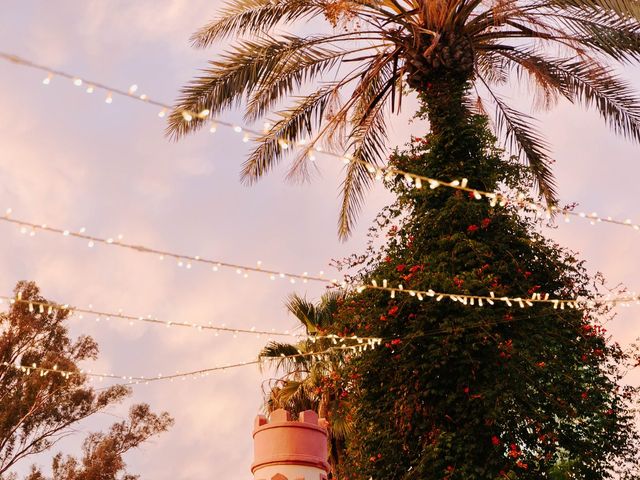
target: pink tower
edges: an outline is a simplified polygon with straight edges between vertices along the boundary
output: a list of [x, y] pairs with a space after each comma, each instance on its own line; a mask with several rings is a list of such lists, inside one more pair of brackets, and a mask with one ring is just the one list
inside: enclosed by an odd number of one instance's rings
[[298, 420], [292, 420], [290, 414], [286, 410], [280, 409], [271, 413], [269, 420], [263, 415], [258, 415], [255, 421], [253, 434], [254, 442], [254, 461], [251, 468], [255, 480], [326, 480], [330, 468], [327, 460], [328, 454], [326, 422], [313, 411], [307, 411], [300, 413]]

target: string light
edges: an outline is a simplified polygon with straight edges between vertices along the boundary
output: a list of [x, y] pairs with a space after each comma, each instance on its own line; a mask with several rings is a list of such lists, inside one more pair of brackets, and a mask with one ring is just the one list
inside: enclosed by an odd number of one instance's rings
[[568, 224], [571, 216], [587, 220], [593, 225], [597, 223], [607, 223], [627, 227], [640, 232], [640, 224], [633, 222], [629, 219], [621, 220], [612, 218], [611, 216], [603, 217], [594, 212], [588, 214], [584, 212], [577, 212], [567, 208], [562, 208], [555, 206], [546, 207], [538, 202], [527, 200], [523, 195], [519, 195], [515, 200], [497, 192], [489, 192], [468, 187], [468, 179], [447, 181], [419, 175], [389, 166], [383, 167], [376, 167], [368, 162], [354, 158], [342, 157], [345, 163], [354, 162], [363, 165], [379, 181], [384, 179], [388, 181], [397, 176], [403, 176], [408, 185], [418, 189], [422, 188], [424, 182], [428, 184], [430, 189], [435, 189], [439, 187], [444, 187], [466, 192], [470, 198], [477, 200], [487, 199], [491, 206], [497, 206], [514, 205], [522, 209], [529, 209], [538, 215], [545, 216], [550, 220], [554, 214], [562, 215]]
[[368, 289], [386, 291], [390, 293], [391, 298], [395, 298], [397, 293], [408, 294], [422, 301], [426, 298], [434, 298], [438, 302], [445, 299], [467, 306], [482, 307], [486, 304], [490, 305], [503, 304], [509, 307], [517, 306], [521, 308], [531, 307], [535, 304], [547, 304], [552, 305], [554, 309], [578, 308], [582, 305], [592, 307], [599, 303], [607, 303], [627, 307], [633, 304], [640, 305], [640, 295], [633, 293], [627, 296], [614, 297], [608, 296], [582, 299], [578, 298], [550, 298], [549, 294], [535, 293], [529, 297], [521, 296], [517, 297], [505, 296], [497, 296], [491, 291], [488, 296], [440, 292], [432, 290], [422, 290], [406, 289], [401, 284], [396, 287], [391, 287], [385, 278], [381, 287], [376, 280], [372, 280], [371, 285], [361, 285], [356, 288], [358, 294]]
[[[89, 370], [64, 370], [55, 365], [51, 367], [38, 366], [35, 362], [30, 365], [18, 365], [4, 361], [0, 365], [17, 370], [28, 375], [35, 372], [43, 377], [55, 373], [65, 380], [75, 376], [85, 376], [101, 380], [108, 379], [123, 380], [132, 384], [137, 384], [164, 381], [172, 381], [179, 378], [203, 378], [214, 372], [259, 364], [272, 357], [259, 357], [259, 359], [190, 371], [166, 375], [159, 374], [152, 376], [119, 375], [111, 373], [96, 373]], [[278, 359], [288, 359], [310, 357], [317, 359], [333, 354], [337, 351], [349, 351], [357, 353], [376, 348], [382, 343], [382, 339], [373, 339], [366, 342], [359, 342], [353, 345], [338, 345], [319, 352], [300, 353], [278, 357]]]
[[[217, 260], [213, 260], [197, 256], [177, 254], [148, 247], [122, 242], [122, 235], [116, 239], [91, 236], [85, 233], [73, 232], [67, 229], [63, 230], [44, 224], [37, 224], [9, 217], [13, 210], [7, 209], [6, 216], [0, 217], [0, 221], [19, 225], [22, 233], [26, 233], [29, 227], [34, 234], [38, 229], [68, 237], [80, 238], [89, 241], [88, 246], [92, 247], [98, 243], [129, 249], [141, 253], [156, 254], [161, 261], [168, 257], [177, 260], [177, 266], [190, 269], [193, 263], [198, 263], [211, 265], [214, 272], [222, 268], [234, 269], [238, 275], [247, 278], [249, 272], [253, 272], [268, 275], [271, 280], [278, 278], [287, 279], [293, 284], [299, 279], [304, 283], [311, 281], [322, 283], [330, 286], [344, 288], [348, 286], [346, 282], [339, 283], [336, 279], [329, 279], [319, 276], [310, 276], [305, 271], [302, 275], [261, 268], [261, 261], [255, 266], [243, 265]], [[466, 305], [482, 307], [485, 303], [492, 305], [496, 302], [501, 302], [510, 307], [514, 304], [522, 307], [531, 306], [535, 303], [542, 303], [553, 304], [554, 308], [577, 307], [579, 299], [551, 299], [538, 293], [534, 294], [531, 298], [519, 297], [507, 297], [483, 296], [441, 292], [406, 289], [401, 285], [397, 287], [389, 286], [388, 281], [384, 278], [381, 286], [374, 280], [368, 285], [361, 285], [355, 288], [360, 292], [366, 289], [374, 289], [388, 291], [393, 299], [397, 293], [408, 293], [419, 298], [435, 297], [438, 302], [445, 298]], [[635, 296], [604, 299], [608, 303], [621, 304], [625, 307], [632, 303], [639, 303], [640, 297]]]
[[[466, 177], [460, 180], [446, 181], [419, 175], [388, 166], [380, 168], [368, 162], [332, 152], [324, 152], [321, 147], [309, 148], [309, 156], [314, 162], [316, 153], [322, 153], [340, 160], [347, 164], [354, 162], [361, 164], [378, 180], [385, 179], [389, 180], [395, 176], [403, 176], [408, 183], [418, 189], [422, 188], [423, 184], [428, 184], [430, 189], [441, 187], [452, 188], [469, 193], [471, 197], [477, 200], [487, 199], [493, 207], [498, 204], [502, 206], [510, 204], [523, 208], [529, 208], [538, 214], [545, 215], [551, 218], [553, 214], [561, 214], [567, 223], [571, 217], [585, 219], [593, 225], [600, 223], [606, 223], [627, 227], [640, 232], [640, 223], [635, 223], [628, 219], [623, 220], [615, 219], [609, 216], [602, 216], [595, 213], [578, 212], [565, 208], [560, 208], [555, 206], [547, 207], [538, 202], [527, 200], [523, 197], [513, 200], [497, 192], [491, 192], [470, 188]], [[99, 82], [90, 81], [81, 77], [38, 64], [22, 57], [0, 51], [0, 58], [15, 64], [47, 72], [47, 76], [42, 83], [46, 85], [50, 84], [54, 75], [69, 79], [76, 85], [89, 84], [92, 92], [95, 87], [107, 91], [106, 103], [112, 103], [114, 94], [145, 102], [161, 108], [158, 116], [163, 119], [172, 106], [164, 102], [151, 99], [146, 95], [135, 96], [138, 87], [135, 83], [126, 91], [111, 87]], [[257, 137], [264, 133], [217, 119], [210, 127], [210, 133], [216, 133], [218, 124], [231, 128], [238, 133], [244, 133], [242, 140], [246, 143], [251, 139], [250, 135]], [[192, 121], [194, 117], [205, 118], [209, 116], [209, 109], [198, 112], [182, 111], [181, 114], [186, 122]], [[290, 143], [281, 139], [280, 144], [284, 150], [290, 148]], [[267, 121], [264, 125], [265, 130], [271, 129], [272, 124]], [[297, 143], [303, 145], [307, 143], [304, 139]]]
[[148, 316], [136, 316], [119, 311], [118, 313], [102, 311], [93, 309], [91, 305], [87, 308], [82, 308], [64, 304], [23, 299], [20, 291], [16, 297], [0, 295], [0, 303], [5, 301], [11, 304], [26, 304], [30, 313], [53, 314], [59, 311], [80, 314], [81, 320], [85, 314], [95, 316], [97, 322], [101, 319], [112, 319], [128, 321], [131, 326], [135, 322], [147, 323], [156, 326], [189, 328], [199, 331], [213, 331], [217, 333], [224, 332], [233, 334], [234, 338], [239, 334], [246, 334], [260, 336], [264, 335], [270, 337], [295, 337], [298, 341], [305, 340], [311, 340], [326, 339], [343, 342], [347, 339], [358, 341], [378, 341], [378, 337], [340, 336], [334, 334], [322, 335], [308, 335], [292, 333], [288, 331], [258, 330], [255, 326], [250, 328], [237, 328], [229, 327], [224, 324], [220, 326], [212, 325], [211, 322], [204, 324], [162, 320]]
[[145, 246], [122, 242], [122, 235], [117, 238], [103, 238], [89, 235], [85, 233], [86, 229], [76, 232], [66, 229], [55, 228], [46, 224], [38, 224], [28, 221], [15, 219], [10, 217], [12, 210], [7, 208], [5, 216], [0, 217], [0, 221], [17, 225], [26, 232], [28, 227], [33, 232], [44, 231], [70, 237], [78, 238], [87, 241], [90, 248], [97, 244], [107, 245], [132, 250], [139, 253], [154, 254], [161, 260], [172, 258], [177, 261], [178, 266], [190, 269], [193, 262], [212, 266], [212, 271], [217, 271], [221, 268], [233, 269], [247, 279], [249, 272], [277, 276], [293, 283], [297, 280], [307, 283], [310, 281], [322, 283], [332, 286], [340, 286], [336, 279], [331, 279], [305, 274], [298, 274], [267, 269], [259, 265], [255, 266], [242, 265], [219, 260], [214, 260], [198, 256], [180, 254], [161, 250]]

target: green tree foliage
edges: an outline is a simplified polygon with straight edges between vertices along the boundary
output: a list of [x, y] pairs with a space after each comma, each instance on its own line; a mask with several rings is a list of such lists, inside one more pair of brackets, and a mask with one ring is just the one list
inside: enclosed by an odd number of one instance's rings
[[[383, 346], [351, 358], [342, 374], [343, 387], [348, 391], [354, 423], [347, 454], [348, 479], [524, 479], [561, 478], [564, 471], [579, 479], [638, 478], [640, 437], [634, 424], [633, 403], [638, 391], [624, 385], [624, 373], [635, 359], [608, 339], [598, 319], [606, 317], [607, 307], [596, 302], [577, 308], [536, 305], [524, 308], [499, 302], [481, 307], [426, 296], [423, 300], [405, 293], [391, 298], [387, 292], [367, 290], [346, 300], [335, 329], [386, 338]], [[417, 290], [530, 298], [535, 293], [547, 293], [555, 298], [592, 297], [594, 288], [578, 258], [538, 234], [535, 220], [512, 207], [475, 200], [472, 195], [447, 189], [414, 188], [401, 177], [386, 182], [399, 200], [379, 218], [377, 233], [384, 233], [384, 245], [368, 257], [358, 281], [387, 280], [391, 285]], [[392, 164], [432, 177], [451, 178], [464, 171], [472, 188], [526, 192], [532, 175], [522, 167], [503, 159], [482, 117], [473, 116], [451, 128], [438, 121], [435, 131], [392, 156]], [[451, 161], [449, 144], [455, 137], [462, 161]], [[426, 106], [431, 116], [437, 115], [437, 105]]]
[[[534, 85], [536, 105], [551, 108], [559, 97], [596, 110], [614, 131], [638, 142], [640, 138], [640, 102], [630, 85], [616, 74], [610, 65], [636, 62], [640, 57], [640, 9], [637, 0], [489, 0], [229, 0], [218, 18], [193, 35], [194, 45], [204, 48], [229, 37], [236, 37], [230, 50], [214, 61], [184, 89], [169, 119], [168, 134], [178, 138], [207, 124], [210, 115], [216, 116], [229, 108], [244, 106], [246, 120], [253, 121], [275, 112], [272, 125], [258, 140], [258, 145], [244, 164], [241, 178], [251, 184], [295, 150], [299, 153], [290, 166], [289, 178], [308, 178], [310, 170], [308, 151], [321, 143], [338, 152], [348, 151], [355, 161], [349, 163], [343, 183], [339, 235], [344, 238], [349, 234], [373, 177], [366, 164], [381, 165], [386, 154], [387, 114], [399, 110], [407, 84], [421, 95], [432, 96], [431, 84], [460, 79], [473, 83], [475, 90], [464, 89], [462, 100], [484, 110], [484, 105], [494, 105], [496, 130], [527, 160], [540, 192], [551, 205], [556, 199], [548, 149], [530, 117], [514, 109], [496, 90], [512, 78]], [[282, 34], [282, 26], [302, 26], [305, 35]], [[319, 23], [316, 19], [325, 20], [327, 25], [313, 33], [308, 30]], [[303, 139], [307, 141], [303, 149], [289, 148]]]
[[[46, 303], [34, 282], [18, 282], [14, 293], [25, 301], [12, 303], [7, 313], [0, 314], [0, 478], [8, 474], [16, 464], [31, 456], [48, 451], [61, 439], [74, 433], [74, 429], [79, 422], [120, 402], [130, 394], [130, 388], [118, 385], [96, 390], [89, 385], [87, 376], [80, 373], [79, 362], [95, 359], [99, 348], [93, 338], [86, 336], [72, 339], [65, 324], [70, 311], [61, 307], [52, 309], [29, 306], [28, 301]], [[147, 439], [168, 429], [173, 422], [167, 413], [155, 414], [144, 403], [131, 408], [128, 421], [114, 424], [107, 433], [93, 433], [85, 440], [82, 459], [57, 455], [53, 461], [53, 480], [108, 480], [137, 478], [126, 473], [122, 455]], [[67, 377], [52, 372], [45, 375], [29, 370], [34, 364], [39, 367], [75, 373]], [[45, 479], [40, 470], [34, 467], [30, 480]]]

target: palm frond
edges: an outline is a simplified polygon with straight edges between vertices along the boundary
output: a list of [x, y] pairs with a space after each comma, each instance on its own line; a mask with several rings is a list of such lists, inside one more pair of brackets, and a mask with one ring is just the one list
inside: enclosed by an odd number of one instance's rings
[[[257, 91], [264, 95], [264, 87], [268, 85], [282, 73], [285, 75], [284, 84], [279, 85], [281, 90], [285, 86], [283, 93], [287, 92], [286, 85], [287, 77], [291, 83], [296, 76], [301, 81], [311, 79], [335, 65], [343, 51], [318, 46], [319, 42], [326, 41], [331, 37], [302, 38], [288, 35], [276, 38], [266, 37], [240, 42], [229, 52], [223, 54], [220, 60], [210, 62], [210, 67], [184, 87], [175, 107], [169, 117], [167, 131], [172, 137], [177, 138], [204, 125], [209, 116], [216, 116], [225, 109], [240, 105], [245, 97]], [[278, 101], [278, 95], [254, 106], [258, 115], [263, 111], [258, 106], [265, 108], [271, 104], [269, 100]], [[191, 118], [185, 119], [184, 112], [189, 112]], [[196, 114], [204, 111], [208, 112], [204, 117]], [[255, 118], [248, 112], [250, 117]]]
[[305, 298], [301, 297], [297, 294], [294, 293], [289, 296], [286, 302], [285, 307], [306, 327], [307, 334], [311, 335], [316, 334], [318, 330], [317, 319], [317, 310], [314, 304], [310, 302]]
[[248, 121], [253, 121], [264, 116], [279, 102], [299, 89], [307, 82], [312, 81], [335, 68], [345, 56], [345, 52], [341, 50], [324, 49], [311, 45], [307, 48], [299, 49], [280, 62], [277, 69], [273, 69], [266, 78], [262, 79], [259, 88], [254, 89], [247, 102], [245, 117]]
[[571, 7], [585, 11], [589, 11], [596, 14], [603, 12], [609, 12], [614, 13], [624, 19], [640, 21], [640, 3], [636, 0], [547, 0], [547, 4], [552, 7], [567, 8]]
[[498, 95], [494, 93], [486, 82], [481, 78], [496, 106], [495, 113], [495, 125], [498, 133], [504, 135], [510, 148], [524, 158], [528, 164], [535, 179], [540, 194], [549, 206], [557, 204], [557, 198], [555, 182], [550, 166], [552, 162], [548, 154], [549, 150], [547, 143], [543, 140], [538, 130], [533, 126], [535, 119], [508, 106]]
[[386, 128], [385, 113], [384, 109], [387, 99], [394, 88], [397, 74], [393, 66], [388, 60], [393, 56], [388, 54], [378, 60], [368, 72], [368, 78], [364, 78], [352, 97], [357, 99], [355, 111], [352, 120], [352, 128], [349, 138], [349, 149], [353, 151], [351, 160], [347, 166], [345, 177], [341, 185], [342, 202], [339, 216], [338, 233], [340, 239], [346, 240], [350, 235], [364, 201], [364, 196], [374, 179], [373, 173], [369, 169], [368, 165], [373, 166], [381, 164], [385, 153]]
[[[259, 355], [259, 359], [264, 359], [275, 365], [276, 370], [283, 371], [290, 373], [297, 372], [301, 374], [310, 370], [312, 361], [312, 356], [299, 356], [300, 352], [305, 353], [303, 350], [294, 345], [276, 342], [269, 342], [261, 351]], [[304, 345], [299, 346], [303, 348]]]
[[322, 2], [311, 0], [230, 0], [222, 11], [220, 17], [201, 28], [191, 38], [193, 45], [199, 48], [206, 48], [214, 42], [231, 36], [246, 35], [257, 35], [268, 31], [280, 23], [287, 23], [302, 19], [309, 19], [320, 14], [324, 11]]
[[592, 60], [571, 60], [546, 58], [528, 50], [517, 49], [501, 53], [507, 58], [521, 65], [528, 64], [534, 70], [544, 75], [554, 87], [570, 101], [579, 103], [586, 107], [595, 107], [600, 115], [614, 132], [635, 141], [640, 143], [640, 100], [636, 95], [630, 85], [620, 79], [611, 70]]
[[640, 59], [640, 22], [630, 22], [614, 14], [604, 12], [596, 14], [585, 15], [584, 10], [573, 12], [558, 12], [549, 14], [579, 39], [580, 43], [606, 55], [619, 62], [630, 62]]
[[268, 404], [269, 412], [280, 408], [284, 408], [294, 415], [306, 410], [312, 410], [317, 411], [319, 402], [319, 397], [314, 391], [314, 386], [305, 381], [285, 380], [280, 386], [271, 390]]
[[258, 146], [244, 163], [242, 168], [241, 177], [244, 182], [252, 184], [271, 169], [283, 158], [285, 154], [291, 151], [290, 146], [305, 137], [311, 137], [315, 129], [320, 127], [324, 119], [326, 110], [333, 102], [335, 92], [340, 88], [340, 84], [333, 83], [325, 85], [309, 95], [303, 98], [291, 108], [283, 112], [279, 112], [280, 119], [272, 127], [269, 131], [257, 139]]

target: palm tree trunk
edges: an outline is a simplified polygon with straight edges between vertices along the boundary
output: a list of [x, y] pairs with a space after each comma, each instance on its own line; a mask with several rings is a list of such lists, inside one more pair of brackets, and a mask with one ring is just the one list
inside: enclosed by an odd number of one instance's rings
[[[428, 120], [430, 125], [429, 146], [431, 151], [428, 162], [416, 159], [417, 165], [407, 166], [411, 171], [417, 171], [429, 177], [451, 181], [467, 178], [470, 185], [483, 190], [493, 191], [496, 185], [492, 175], [494, 168], [487, 164], [486, 139], [479, 135], [478, 118], [470, 109], [466, 99], [470, 88], [472, 78], [458, 75], [444, 75], [440, 76], [432, 75], [430, 83], [426, 81], [419, 94], [422, 105], [419, 115]], [[428, 192], [426, 188], [423, 195], [431, 208], [440, 208], [445, 201], [457, 193], [448, 189], [439, 189], [435, 192]]]

